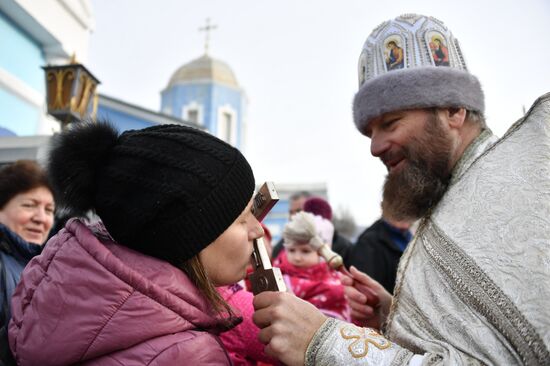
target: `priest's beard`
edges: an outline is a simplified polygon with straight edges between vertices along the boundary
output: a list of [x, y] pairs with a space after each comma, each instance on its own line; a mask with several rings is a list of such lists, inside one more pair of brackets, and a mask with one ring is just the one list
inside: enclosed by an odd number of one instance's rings
[[453, 142], [450, 136], [446, 134], [437, 115], [433, 112], [428, 115], [424, 130], [418, 137], [412, 139], [408, 145], [402, 148], [401, 152], [405, 157], [404, 165], [397, 171], [393, 173], [389, 172], [384, 183], [382, 208], [384, 217], [391, 218], [395, 220], [415, 220], [421, 218], [434, 206], [438, 203], [446, 191], [449, 184], [451, 173], [450, 165]]

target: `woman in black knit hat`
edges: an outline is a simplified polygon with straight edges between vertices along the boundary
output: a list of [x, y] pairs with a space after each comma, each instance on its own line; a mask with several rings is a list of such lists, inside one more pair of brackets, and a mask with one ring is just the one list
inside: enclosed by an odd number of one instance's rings
[[51, 239], [42, 255], [33, 260], [24, 272], [13, 299], [13, 315], [9, 331], [10, 346], [19, 365], [66, 365], [78, 363], [89, 365], [160, 365], [231, 364], [217, 337], [218, 333], [235, 325], [239, 321], [214, 287], [237, 282], [243, 278], [253, 249], [252, 240], [263, 235], [262, 228], [250, 211], [255, 179], [249, 164], [237, 149], [203, 131], [176, 125], [162, 125], [141, 130], [127, 131], [120, 135], [108, 123], [78, 125], [58, 136], [51, 149], [49, 169], [54, 188], [59, 196], [59, 205], [76, 217], [81, 217], [91, 210], [101, 218], [100, 222], [89, 224], [78, 218], [69, 220], [64, 229]]

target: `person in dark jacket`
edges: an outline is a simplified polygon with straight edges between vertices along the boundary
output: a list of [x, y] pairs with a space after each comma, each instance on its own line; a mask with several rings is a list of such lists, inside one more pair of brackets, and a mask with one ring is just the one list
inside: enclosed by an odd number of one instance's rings
[[393, 293], [396, 278], [397, 268], [400, 258], [412, 236], [410, 229], [412, 223], [400, 221], [393, 221], [386, 218], [380, 218], [363, 232], [358, 238], [356, 243], [352, 248], [349, 257], [349, 264], [366, 273], [381, 284], [388, 292]]
[[37, 163], [29, 160], [20, 160], [3, 168], [0, 172], [0, 302], [1, 306], [0, 319], [0, 359], [3, 364], [9, 364], [10, 355], [7, 340], [7, 326], [11, 316], [10, 300], [20, 278], [21, 273], [29, 261], [41, 252], [43, 244], [46, 240], [53, 223], [54, 209], [54, 200], [51, 187], [45, 172]]

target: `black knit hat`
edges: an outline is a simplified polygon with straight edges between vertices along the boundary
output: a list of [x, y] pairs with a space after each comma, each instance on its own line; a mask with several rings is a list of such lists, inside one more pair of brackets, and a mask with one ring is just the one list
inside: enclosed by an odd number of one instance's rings
[[49, 170], [55, 190], [59, 192], [60, 205], [68, 209], [72, 215], [81, 215], [90, 209], [95, 209], [109, 232], [117, 242], [146, 254], [168, 261], [176, 265], [196, 255], [225, 231], [242, 212], [250, 200], [254, 190], [254, 179], [252, 171], [244, 156], [235, 148], [208, 133], [193, 128], [177, 125], [162, 125], [139, 130], [126, 131], [119, 136], [116, 130], [107, 123], [83, 123], [59, 135], [55, 140], [50, 153]]

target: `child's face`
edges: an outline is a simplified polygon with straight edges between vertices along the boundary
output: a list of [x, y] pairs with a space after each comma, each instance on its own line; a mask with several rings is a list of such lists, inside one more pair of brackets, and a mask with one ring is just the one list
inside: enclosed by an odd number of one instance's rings
[[246, 268], [249, 263], [253, 250], [253, 240], [263, 236], [263, 230], [259, 222], [253, 215], [251, 211], [252, 200], [238, 218], [212, 243], [202, 250], [199, 254], [199, 258], [207, 273], [211, 281], [217, 286], [232, 284], [238, 282], [246, 276]]
[[303, 245], [295, 245], [285, 248], [287, 256], [288, 261], [293, 265], [297, 267], [310, 267], [319, 263], [319, 256], [317, 253], [310, 245], [305, 244]]

